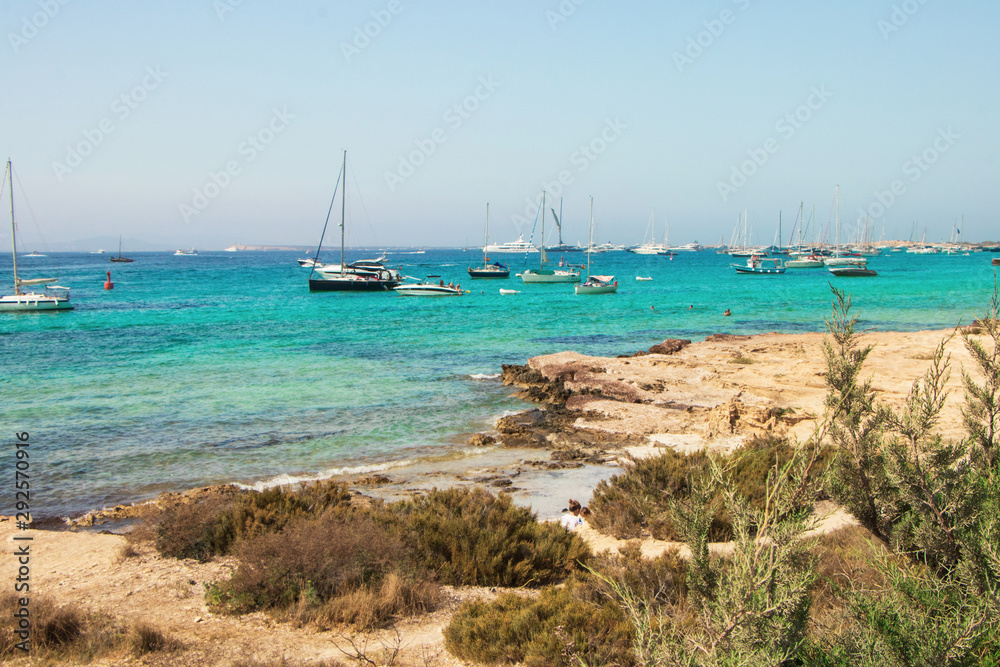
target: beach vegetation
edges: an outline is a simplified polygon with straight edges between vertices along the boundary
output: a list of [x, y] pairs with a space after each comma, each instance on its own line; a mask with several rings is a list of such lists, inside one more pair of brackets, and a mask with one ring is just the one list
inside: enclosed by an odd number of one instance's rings
[[[637, 542], [623, 549], [620, 555], [601, 554], [592, 559], [593, 568], [576, 574], [563, 585], [545, 587], [537, 597], [505, 592], [492, 601], [477, 600], [464, 603], [452, 617], [444, 632], [447, 650], [457, 657], [482, 664], [569, 665], [589, 664], [630, 666], [636, 664], [632, 652], [633, 629], [611, 592], [610, 582], [626, 587], [658, 605], [676, 604], [684, 596], [685, 562], [674, 550], [654, 559], [643, 558]], [[608, 582], [593, 573], [607, 572]]]
[[268, 609], [284, 620], [326, 628], [341, 624], [361, 629], [384, 627], [395, 619], [435, 609], [440, 599], [440, 584], [518, 587], [535, 587], [563, 581], [591, 556], [582, 539], [554, 524], [539, 523], [531, 510], [515, 506], [507, 496], [496, 497], [483, 489], [469, 488], [434, 491], [397, 503], [373, 502], [366, 506], [329, 505], [320, 515], [295, 517], [279, 530], [243, 538], [231, 551], [238, 565], [230, 580], [206, 585], [206, 600], [212, 610], [236, 614]]
[[181, 559], [189, 558], [204, 562], [216, 556], [228, 554], [233, 547], [242, 540], [262, 535], [279, 532], [295, 518], [310, 516], [317, 516], [328, 508], [349, 506], [352, 497], [346, 484], [329, 481], [303, 485], [299, 490], [283, 487], [275, 487], [263, 491], [243, 490], [233, 496], [214, 496], [156, 512], [149, 519], [153, 526], [156, 548], [163, 555]]
[[153, 625], [143, 621], [125, 623], [108, 614], [89, 612], [73, 604], [60, 604], [46, 596], [32, 596], [30, 609], [31, 617], [30, 653], [26, 653], [16, 646], [22, 640], [14, 633], [18, 626], [18, 619], [14, 614], [18, 609], [18, 597], [13, 593], [0, 594], [0, 661], [4, 664], [17, 664], [17, 658], [30, 656], [31, 664], [62, 664], [66, 662], [89, 662], [100, 659], [132, 657], [136, 658], [157, 652], [171, 652], [181, 647], [180, 642], [166, 635]]
[[[625, 472], [599, 483], [595, 489], [591, 506], [595, 513], [590, 522], [595, 528], [619, 539], [639, 538], [647, 534], [655, 539], [675, 541], [681, 539], [671, 511], [671, 500], [689, 498], [694, 480], [707, 476], [713, 459], [705, 451], [687, 454], [666, 450], [656, 456], [633, 460]], [[735, 485], [740, 495], [755, 508], [760, 508], [766, 499], [766, 479], [775, 466], [784, 466], [792, 457], [796, 448], [784, 438], [771, 434], [762, 434], [753, 437], [731, 454], [716, 456], [718, 463], [725, 472], [727, 484]], [[724, 501], [722, 487], [714, 490], [707, 503], [710, 510], [709, 539], [714, 542], [731, 540], [733, 533], [732, 517]], [[820, 478], [833, 458], [833, 448], [825, 447], [817, 450], [817, 459], [809, 474], [813, 478]]]
[[850, 510], [890, 554], [873, 559], [885, 583], [869, 589], [850, 581], [843, 594], [851, 614], [838, 630], [817, 638], [817, 664], [969, 665], [1000, 664], [1000, 467], [997, 455], [1000, 407], [1000, 325], [996, 324], [1000, 305], [995, 291], [978, 333], [959, 331], [976, 371], [962, 370], [965, 401], [963, 416], [968, 436], [959, 442], [946, 441], [935, 431], [948, 395], [946, 388], [951, 366], [944, 339], [934, 352], [925, 375], [915, 380], [904, 405], [897, 409], [879, 403], [870, 380], [861, 379], [861, 365], [872, 348], [860, 344], [849, 297], [834, 289], [834, 316], [828, 324], [828, 404], [834, 421], [830, 432], [840, 450], [829, 486], [831, 496]]

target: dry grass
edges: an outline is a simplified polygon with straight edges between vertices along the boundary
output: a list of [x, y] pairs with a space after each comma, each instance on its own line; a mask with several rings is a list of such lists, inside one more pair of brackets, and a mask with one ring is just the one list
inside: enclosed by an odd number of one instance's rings
[[[128, 656], [139, 657], [156, 652], [169, 652], [180, 648], [180, 643], [166, 636], [149, 623], [124, 624], [108, 614], [90, 613], [71, 605], [58, 605], [48, 597], [32, 597], [30, 602], [31, 626], [30, 660], [35, 664], [74, 662], [89, 662], [97, 659]], [[26, 655], [14, 646], [19, 639], [13, 634], [17, 623], [12, 613], [18, 609], [15, 594], [0, 595], [0, 659], [5, 661], [16, 660]]]

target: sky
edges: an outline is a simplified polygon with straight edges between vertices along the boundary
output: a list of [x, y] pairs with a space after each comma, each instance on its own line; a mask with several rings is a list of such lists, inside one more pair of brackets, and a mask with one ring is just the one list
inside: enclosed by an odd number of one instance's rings
[[[1000, 140], [996, 114], [1000, 104], [1000, 4], [985, 0], [845, 0], [835, 3], [746, 0], [686, 2], [376, 0], [355, 2], [234, 0], [116, 1], [0, 0], [0, 148], [13, 160], [19, 245], [48, 247], [109, 238], [208, 250], [232, 245], [317, 244], [347, 150], [347, 244], [359, 246], [473, 246], [482, 243], [488, 201], [490, 241], [537, 238], [535, 215], [543, 189], [547, 207], [562, 208], [565, 242], [586, 242], [591, 198], [598, 240], [633, 245], [668, 231], [670, 244], [729, 242], [744, 211], [753, 243], [771, 243], [779, 229], [787, 243], [802, 205], [808, 236], [834, 241], [838, 189], [841, 241], [855, 237], [867, 217], [872, 238], [947, 241], [959, 228], [964, 241], [1000, 240], [995, 198]], [[554, 242], [548, 217], [545, 241]]]

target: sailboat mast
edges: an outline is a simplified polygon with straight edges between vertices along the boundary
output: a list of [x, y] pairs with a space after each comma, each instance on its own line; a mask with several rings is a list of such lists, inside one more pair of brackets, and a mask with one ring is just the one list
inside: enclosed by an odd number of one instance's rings
[[591, 195], [590, 200], [589, 234], [589, 238], [587, 254], [587, 278], [589, 281], [591, 266], [591, 253], [593, 245], [593, 198]]
[[9, 158], [6, 166], [9, 179], [10, 197], [11, 222], [12, 236], [12, 254], [15, 294], [19, 296], [20, 292], [17, 268], [17, 260], [16, 239], [14, 206], [13, 193], [12, 170], [11, 160]]
[[345, 273], [345, 257], [344, 253], [345, 233], [346, 194], [346, 148], [343, 153], [342, 178], [343, 191], [342, 194], [342, 218], [340, 226], [341, 232], [341, 255], [340, 264], [342, 277]]
[[483, 249], [484, 255], [484, 266], [488, 264], [487, 248], [488, 246], [488, 220], [489, 204], [487, 201], [486, 206], [486, 222], [484, 234], [484, 245]]
[[543, 190], [542, 206], [541, 211], [541, 226], [540, 249], [540, 271], [544, 269], [544, 263], [546, 260], [546, 255], [544, 245], [544, 221], [545, 217], [544, 213], [545, 209], [545, 198], [546, 192]]
[[560, 210], [559, 217], [557, 221], [558, 232], [559, 234], [559, 244], [560, 246], [564, 245], [563, 239], [561, 234], [562, 230], [561, 227], [563, 216], [563, 199], [561, 196], [560, 201]]

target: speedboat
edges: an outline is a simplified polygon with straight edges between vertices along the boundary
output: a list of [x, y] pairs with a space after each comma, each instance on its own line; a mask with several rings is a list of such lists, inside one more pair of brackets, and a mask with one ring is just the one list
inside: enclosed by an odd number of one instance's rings
[[174, 256], [196, 256], [197, 254], [196, 250], [192, 248], [191, 250], [178, 249], [175, 251]]
[[[442, 279], [438, 276], [429, 276], [424, 281], [413, 283], [399, 285], [393, 288], [396, 293], [402, 296], [459, 296], [464, 293], [460, 286], [450, 283], [446, 285]], [[434, 281], [435, 277], [439, 280]]]
[[636, 281], [651, 281], [653, 280], [651, 276], [636, 276]]
[[827, 266], [828, 270], [835, 276], [842, 277], [869, 277], [878, 275], [876, 271], [867, 268], [867, 264], [863, 262], [858, 264], [835, 266]]
[[520, 292], [521, 291], [510, 289], [504, 289], [502, 288], [498, 290], [501, 295], [506, 295], [519, 294]]

